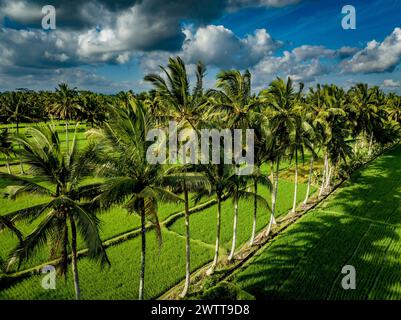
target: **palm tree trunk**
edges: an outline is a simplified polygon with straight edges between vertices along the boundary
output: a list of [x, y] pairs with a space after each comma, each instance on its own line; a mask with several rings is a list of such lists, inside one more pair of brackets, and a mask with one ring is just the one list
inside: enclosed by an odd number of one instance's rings
[[329, 170], [328, 171], [328, 175], [326, 180], [325, 189], [330, 188], [331, 181], [332, 171], [333, 165], [331, 165], [328, 163]]
[[145, 210], [144, 205], [142, 202], [141, 215], [141, 261], [140, 272], [139, 293], [139, 300], [143, 300], [144, 294], [145, 269], [145, 265], [146, 245], [146, 228], [145, 223], [146, 225], [145, 216]]
[[327, 154], [325, 154], [324, 157], [324, 165], [322, 175], [322, 180], [320, 189], [318, 197], [322, 196], [324, 189], [326, 173]]
[[[20, 150], [18, 150], [19, 161], [20, 165], [20, 174], [23, 175], [25, 174], [23, 167], [23, 166]], [[16, 129], [18, 135], [19, 132], [19, 123], [17, 120], [16, 125]], [[21, 145], [19, 145], [19, 149], [21, 149]]]
[[314, 160], [313, 153], [311, 159], [310, 164], [308, 180], [307, 189], [305, 198], [302, 204], [306, 206], [309, 198], [310, 191], [311, 181], [313, 170], [313, 164]]
[[270, 180], [273, 184], [274, 174], [274, 163], [275, 162], [271, 161], [270, 166]]
[[67, 118], [66, 120], [65, 127], [66, 135], [66, 139], [67, 153], [69, 153], [69, 137], [68, 128], [69, 126]]
[[71, 240], [72, 260], [72, 270], [74, 282], [75, 298], [76, 300], [80, 300], [80, 293], [79, 278], [77, 262], [77, 235], [75, 222], [71, 214], [69, 214], [69, 216], [71, 227]]
[[273, 225], [276, 225], [275, 214], [277, 197], [278, 187], [279, 166], [279, 161], [280, 161], [279, 157], [277, 158], [276, 169], [276, 174], [274, 178], [273, 194], [272, 199], [271, 215], [269, 223], [264, 235], [267, 236], [269, 235]]
[[254, 198], [253, 219], [252, 232], [249, 246], [253, 246], [256, 233], [257, 214], [257, 181], [258, 180], [254, 179], [254, 191], [255, 193]]
[[373, 131], [370, 136], [369, 147], [368, 151], [368, 155], [371, 156], [372, 152], [373, 138]]
[[217, 195], [217, 202], [218, 207], [217, 214], [217, 220], [216, 237], [216, 241], [214, 258], [213, 262], [210, 268], [208, 269], [207, 274], [208, 275], [210, 275], [214, 273], [216, 267], [218, 262], [219, 252], [220, 237], [221, 221], [221, 196], [219, 195]]
[[232, 242], [231, 251], [229, 255], [228, 260], [230, 262], [233, 260], [236, 247], [237, 230], [238, 214], [238, 196], [236, 193], [234, 196], [234, 212], [233, 231], [233, 235]]
[[12, 171], [11, 170], [9, 156], [7, 155], [5, 155], [6, 161], [7, 171], [8, 169], [8, 174], [12, 174]]
[[184, 288], [181, 294], [180, 295], [182, 298], [185, 297], [188, 291], [190, 283], [190, 233], [189, 212], [189, 207], [188, 192], [187, 187], [185, 181], [184, 184], [184, 190], [185, 212], [185, 220], [186, 242], [186, 276]]
[[297, 201], [297, 197], [298, 181], [298, 157], [297, 148], [295, 151], [295, 169], [294, 186], [294, 191], [293, 202], [292, 213], [295, 213]]

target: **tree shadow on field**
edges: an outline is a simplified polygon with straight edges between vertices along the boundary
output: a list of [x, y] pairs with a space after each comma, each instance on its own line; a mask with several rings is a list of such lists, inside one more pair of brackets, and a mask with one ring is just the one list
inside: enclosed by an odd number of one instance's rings
[[[401, 209], [401, 147], [397, 147], [353, 174], [349, 182], [326, 201], [325, 205], [310, 212], [273, 241], [254, 261], [237, 275], [234, 280], [241, 288], [260, 299], [401, 299]], [[342, 280], [347, 274], [341, 272], [344, 265], [352, 265], [356, 272], [356, 289], [345, 290], [342, 286]]]

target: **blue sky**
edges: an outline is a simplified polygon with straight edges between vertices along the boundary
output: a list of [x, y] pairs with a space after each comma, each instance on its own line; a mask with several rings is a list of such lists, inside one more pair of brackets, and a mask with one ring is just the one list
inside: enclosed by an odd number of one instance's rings
[[[371, 85], [381, 85], [385, 91], [401, 92], [401, 71], [399, 65], [401, 58], [401, 0], [354, 0], [350, 1], [278, 0], [208, 0], [204, 1], [126, 0], [118, 3], [106, 0], [74, 1], [48, 1], [56, 10], [57, 29], [44, 32], [41, 27], [41, 1], [9, 0], [0, 0], [0, 91], [23, 87], [34, 89], [52, 89], [60, 82], [67, 82], [79, 88], [110, 93], [126, 90], [140, 91], [150, 88], [143, 80], [143, 76], [150, 72], [159, 72], [158, 65], [165, 65], [169, 56], [180, 55], [187, 62], [190, 75], [197, 60], [203, 60], [208, 67], [207, 86], [213, 86], [217, 70], [230, 68], [249, 69], [253, 76], [253, 88], [258, 90], [266, 86], [275, 76], [289, 76], [310, 86], [318, 82], [331, 82], [346, 87], [358, 82], [366, 82]], [[344, 5], [353, 5], [356, 10], [356, 30], [344, 30], [341, 25], [342, 16], [341, 10]]]

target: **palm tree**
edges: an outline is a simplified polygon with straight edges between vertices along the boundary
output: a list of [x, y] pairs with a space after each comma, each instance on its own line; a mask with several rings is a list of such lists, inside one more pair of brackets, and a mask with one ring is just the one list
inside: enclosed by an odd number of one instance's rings
[[[19, 127], [21, 122], [26, 121], [32, 121], [28, 114], [26, 102], [25, 92], [15, 91], [14, 92], [10, 92], [6, 94], [4, 103], [6, 112], [8, 116], [7, 123], [16, 123], [16, 133], [19, 134]], [[18, 151], [20, 163], [20, 173], [24, 175], [24, 170], [21, 159], [20, 153]]]
[[287, 82], [280, 78], [276, 78], [270, 85], [268, 89], [262, 91], [260, 95], [262, 100], [267, 106], [265, 110], [270, 121], [271, 128], [273, 152], [275, 156], [276, 171], [274, 181], [270, 221], [265, 232], [266, 237], [270, 233], [272, 226], [276, 224], [275, 217], [275, 212], [278, 188], [278, 179], [280, 159], [285, 153], [290, 143], [290, 135], [292, 130], [296, 127], [299, 116], [296, 112], [302, 88], [302, 85], [297, 93], [295, 90], [291, 78], [288, 78]]
[[5, 157], [7, 169], [9, 174], [12, 174], [10, 164], [10, 160], [11, 154], [15, 153], [14, 152], [12, 146], [12, 142], [11, 144], [9, 136], [7, 127], [6, 129], [2, 129], [0, 133], [0, 153], [4, 155]]
[[18, 135], [13, 139], [23, 146], [21, 154], [24, 162], [30, 166], [30, 171], [39, 180], [48, 182], [49, 186], [43, 186], [32, 181], [8, 174], [0, 173], [0, 178], [5, 179], [9, 185], [14, 186], [9, 195], [13, 200], [24, 194], [34, 194], [47, 195], [50, 199], [45, 203], [20, 210], [6, 215], [5, 218], [14, 223], [22, 219], [41, 220], [37, 227], [20, 242], [13, 252], [10, 265], [17, 261], [20, 265], [22, 261], [29, 259], [36, 250], [48, 242], [51, 246], [51, 259], [61, 257], [59, 268], [61, 274], [66, 274], [68, 262], [68, 254], [67, 247], [71, 245], [72, 266], [75, 294], [76, 299], [80, 299], [80, 291], [77, 258], [77, 232], [81, 234], [89, 251], [89, 257], [99, 259], [102, 264], [109, 263], [99, 235], [99, 221], [94, 212], [97, 205], [91, 200], [98, 190], [98, 185], [81, 185], [83, 180], [91, 174], [90, 163], [96, 151], [92, 144], [83, 151], [78, 153], [75, 137], [70, 152], [61, 152], [59, 135], [54, 128], [49, 126], [29, 128], [25, 134]]
[[303, 119], [302, 115], [299, 115], [295, 125], [292, 129], [290, 133], [290, 139], [288, 148], [291, 161], [295, 156], [295, 166], [294, 189], [293, 204], [291, 212], [295, 214], [297, 202], [298, 176], [298, 157], [300, 153], [302, 161], [304, 163], [305, 148], [312, 153], [312, 160], [314, 156], [313, 154], [314, 152], [312, 143], [313, 135], [313, 130], [309, 123]]
[[[251, 93], [251, 73], [247, 70], [242, 74], [237, 70], [229, 70], [227, 71], [221, 71], [217, 76], [217, 82], [216, 87], [221, 90], [209, 90], [207, 95], [213, 98], [212, 105], [215, 111], [210, 114], [210, 116], [218, 119], [233, 132], [237, 129], [245, 130], [251, 128], [255, 117], [254, 113], [260, 109], [260, 100]], [[257, 219], [257, 178], [254, 182], [254, 189], [255, 195], [254, 204], [253, 219], [252, 234], [250, 244], [252, 246], [255, 239]], [[236, 228], [236, 218], [237, 214], [234, 214], [234, 231]], [[234, 253], [233, 248], [230, 255], [231, 259]]]
[[91, 131], [91, 136], [98, 137], [103, 146], [103, 150], [98, 157], [98, 173], [103, 176], [110, 177], [101, 187], [101, 193], [96, 199], [104, 207], [108, 207], [114, 204], [123, 204], [128, 213], [141, 215], [141, 260], [139, 288], [139, 299], [143, 300], [144, 294], [146, 247], [146, 219], [150, 220], [156, 227], [158, 238], [161, 243], [161, 231], [158, 218], [158, 201], [182, 201], [182, 199], [169, 190], [169, 186], [175, 185], [177, 179], [173, 176], [169, 177], [164, 166], [160, 164], [150, 164], [147, 160], [147, 150], [151, 143], [146, 141], [147, 133], [154, 128], [152, 114], [145, 109], [143, 102], [131, 98], [128, 108], [115, 107], [110, 110], [111, 119], [100, 129]]
[[65, 133], [67, 149], [67, 152], [69, 152], [69, 122], [77, 113], [80, 108], [78, 103], [77, 90], [76, 88], [71, 88], [65, 83], [61, 83], [56, 89], [50, 108], [49, 113], [61, 119], [65, 120]]
[[390, 93], [387, 98], [387, 103], [386, 103], [388, 114], [388, 119], [397, 122], [395, 123], [400, 123], [401, 121], [401, 96], [395, 95], [394, 93]]
[[[227, 188], [230, 184], [229, 183], [236, 175], [235, 168], [233, 165], [225, 164], [220, 160], [220, 164], [201, 164], [194, 166], [193, 170], [196, 171], [202, 172], [208, 180], [211, 187], [211, 192], [198, 192], [195, 196], [195, 203], [197, 203], [204, 197], [213, 194], [215, 195], [217, 203], [216, 232], [216, 237], [214, 257], [212, 264], [207, 271], [207, 275], [213, 274], [217, 266], [219, 258], [220, 243], [221, 225], [221, 204], [224, 199], [224, 195]], [[223, 156], [222, 151], [220, 156], [222, 161]]]
[[[172, 119], [176, 121], [178, 126], [183, 129], [189, 128], [198, 131], [198, 127], [204, 120], [204, 111], [207, 106], [207, 100], [203, 93], [203, 80], [206, 70], [204, 65], [199, 61], [196, 67], [196, 83], [191, 95], [190, 90], [190, 86], [185, 65], [179, 56], [174, 58], [170, 58], [167, 68], [160, 67], [166, 78], [166, 80], [157, 74], [150, 74], [145, 76], [145, 80], [150, 82], [154, 86], [156, 95], [152, 105], [156, 109], [157, 114], [162, 115], [162, 120], [168, 120]], [[185, 209], [186, 256], [186, 279], [184, 288], [181, 297], [186, 296], [190, 282], [190, 229], [189, 212], [188, 193], [191, 189], [184, 179], [182, 187], [184, 193]], [[184, 177], [195, 177], [192, 175], [187, 175], [183, 171]], [[181, 159], [183, 164], [187, 164], [186, 159]], [[186, 170], [187, 166], [182, 167]]]

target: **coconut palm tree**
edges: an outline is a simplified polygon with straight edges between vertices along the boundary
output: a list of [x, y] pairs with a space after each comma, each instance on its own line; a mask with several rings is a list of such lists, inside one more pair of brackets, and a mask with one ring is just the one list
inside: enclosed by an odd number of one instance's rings
[[[294, 189], [293, 204], [291, 212], [295, 214], [297, 202], [298, 176], [298, 160], [300, 154], [302, 162], [304, 162], [305, 150], [307, 150], [312, 153], [312, 160], [314, 156], [313, 141], [313, 129], [311, 125], [300, 115], [299, 116], [295, 124], [295, 125], [290, 132], [290, 138], [288, 148], [290, 158], [290, 162], [295, 157], [295, 164]], [[302, 112], [299, 109], [298, 112]]]
[[[7, 123], [15, 123], [16, 127], [16, 133], [19, 134], [19, 127], [21, 122], [26, 121], [28, 122], [32, 120], [29, 115], [27, 110], [26, 99], [26, 92], [14, 91], [12, 92], [8, 92], [5, 96], [4, 104], [7, 115]], [[24, 175], [24, 170], [19, 152], [18, 151], [20, 163], [20, 173]]]
[[82, 185], [82, 181], [91, 174], [91, 162], [96, 153], [93, 145], [89, 145], [84, 151], [78, 152], [76, 143], [75, 134], [71, 149], [68, 153], [61, 150], [59, 137], [57, 132], [53, 127], [45, 126], [28, 128], [25, 134], [17, 135], [13, 140], [23, 146], [21, 153], [23, 161], [30, 166], [31, 174], [40, 180], [48, 182], [48, 186], [44, 186], [33, 181], [9, 174], [0, 173], [0, 177], [13, 187], [9, 194], [10, 198], [15, 199], [24, 194], [34, 194], [47, 195], [49, 200], [45, 203], [7, 214], [3, 217], [14, 223], [26, 219], [35, 220], [39, 219], [40, 223], [20, 243], [13, 252], [10, 261], [9, 266], [16, 262], [20, 265], [23, 261], [29, 259], [38, 248], [49, 242], [51, 249], [51, 259], [60, 258], [59, 271], [65, 275], [68, 263], [68, 246], [71, 246], [71, 263], [74, 282], [75, 298], [80, 300], [80, 291], [77, 258], [77, 233], [81, 234], [89, 251], [89, 257], [99, 259], [102, 264], [109, 263], [99, 235], [99, 221], [95, 214], [94, 209], [98, 207], [91, 199], [98, 193], [98, 184]]
[[65, 121], [65, 133], [67, 149], [67, 153], [69, 150], [69, 121], [73, 119], [76, 116], [79, 109], [78, 93], [76, 88], [71, 88], [67, 83], [62, 83], [58, 85], [55, 93], [52, 98], [52, 102], [50, 105], [49, 113], [53, 116], [55, 116]]
[[[260, 109], [260, 102], [258, 98], [251, 93], [251, 74], [247, 69], [243, 74], [238, 70], [229, 70], [227, 71], [221, 71], [217, 76], [217, 81], [216, 85], [219, 90], [209, 90], [207, 94], [212, 100], [213, 111], [209, 116], [220, 120], [221, 123], [225, 123], [225, 127], [229, 128], [233, 133], [235, 129], [245, 130], [251, 128], [255, 117], [254, 113]], [[254, 182], [254, 191], [255, 195], [254, 204], [252, 232], [250, 243], [251, 247], [255, 239], [257, 219], [257, 179], [255, 175], [256, 180]], [[236, 218], [237, 214], [234, 214], [234, 231], [236, 227]], [[232, 248], [230, 256], [232, 260], [234, 252]]]
[[7, 127], [6, 129], [2, 129], [0, 133], [0, 153], [4, 155], [5, 157], [7, 169], [9, 174], [12, 174], [10, 164], [10, 158], [11, 156], [14, 152], [12, 146], [12, 142], [11, 144]]
[[161, 232], [158, 217], [158, 201], [170, 201], [177, 202], [183, 200], [173, 193], [169, 187], [177, 182], [174, 176], [168, 177], [165, 167], [160, 164], [150, 164], [147, 159], [147, 150], [152, 143], [146, 140], [147, 134], [154, 126], [152, 114], [145, 108], [143, 102], [132, 98], [128, 107], [113, 107], [110, 111], [111, 119], [100, 129], [91, 130], [89, 136], [98, 138], [103, 150], [99, 153], [97, 163], [99, 174], [110, 178], [101, 186], [101, 194], [95, 199], [104, 207], [108, 207], [114, 204], [122, 204], [129, 214], [138, 214], [141, 219], [141, 257], [139, 281], [139, 300], [143, 299], [144, 293], [146, 250], [146, 220], [152, 222], [156, 228], [159, 241], [161, 241]]
[[[206, 70], [205, 66], [201, 62], [197, 62], [195, 74], [196, 78], [196, 83], [191, 94], [190, 86], [185, 65], [181, 58], [177, 56], [174, 58], [170, 58], [167, 68], [160, 67], [166, 79], [157, 74], [149, 74], [143, 78], [154, 86], [155, 98], [152, 104], [156, 109], [157, 114], [162, 115], [162, 120], [174, 120], [181, 129], [192, 129], [199, 133], [198, 128], [205, 120], [205, 111], [209, 103], [203, 93], [203, 80]], [[182, 187], [184, 193], [185, 209], [186, 256], [186, 279], [183, 291], [181, 297], [186, 296], [190, 282], [190, 230], [188, 193], [191, 189], [184, 181]], [[187, 164], [186, 159], [181, 159], [182, 164]], [[194, 175], [185, 175], [185, 171], [183, 176], [192, 177]], [[187, 170], [187, 166], [182, 167]]]
[[275, 155], [275, 160], [276, 170], [274, 180], [272, 201], [271, 210], [271, 217], [265, 232], [266, 237], [270, 233], [272, 226], [276, 224], [275, 218], [275, 214], [278, 186], [278, 179], [280, 160], [284, 155], [290, 143], [290, 138], [291, 131], [293, 131], [297, 124], [299, 116], [297, 112], [296, 112], [302, 88], [301, 85], [299, 92], [295, 91], [291, 78], [288, 78], [286, 83], [282, 78], [278, 78], [272, 82], [268, 89], [262, 91], [260, 94], [262, 101], [267, 107], [264, 111], [266, 112], [271, 127], [272, 141], [272, 150]]

